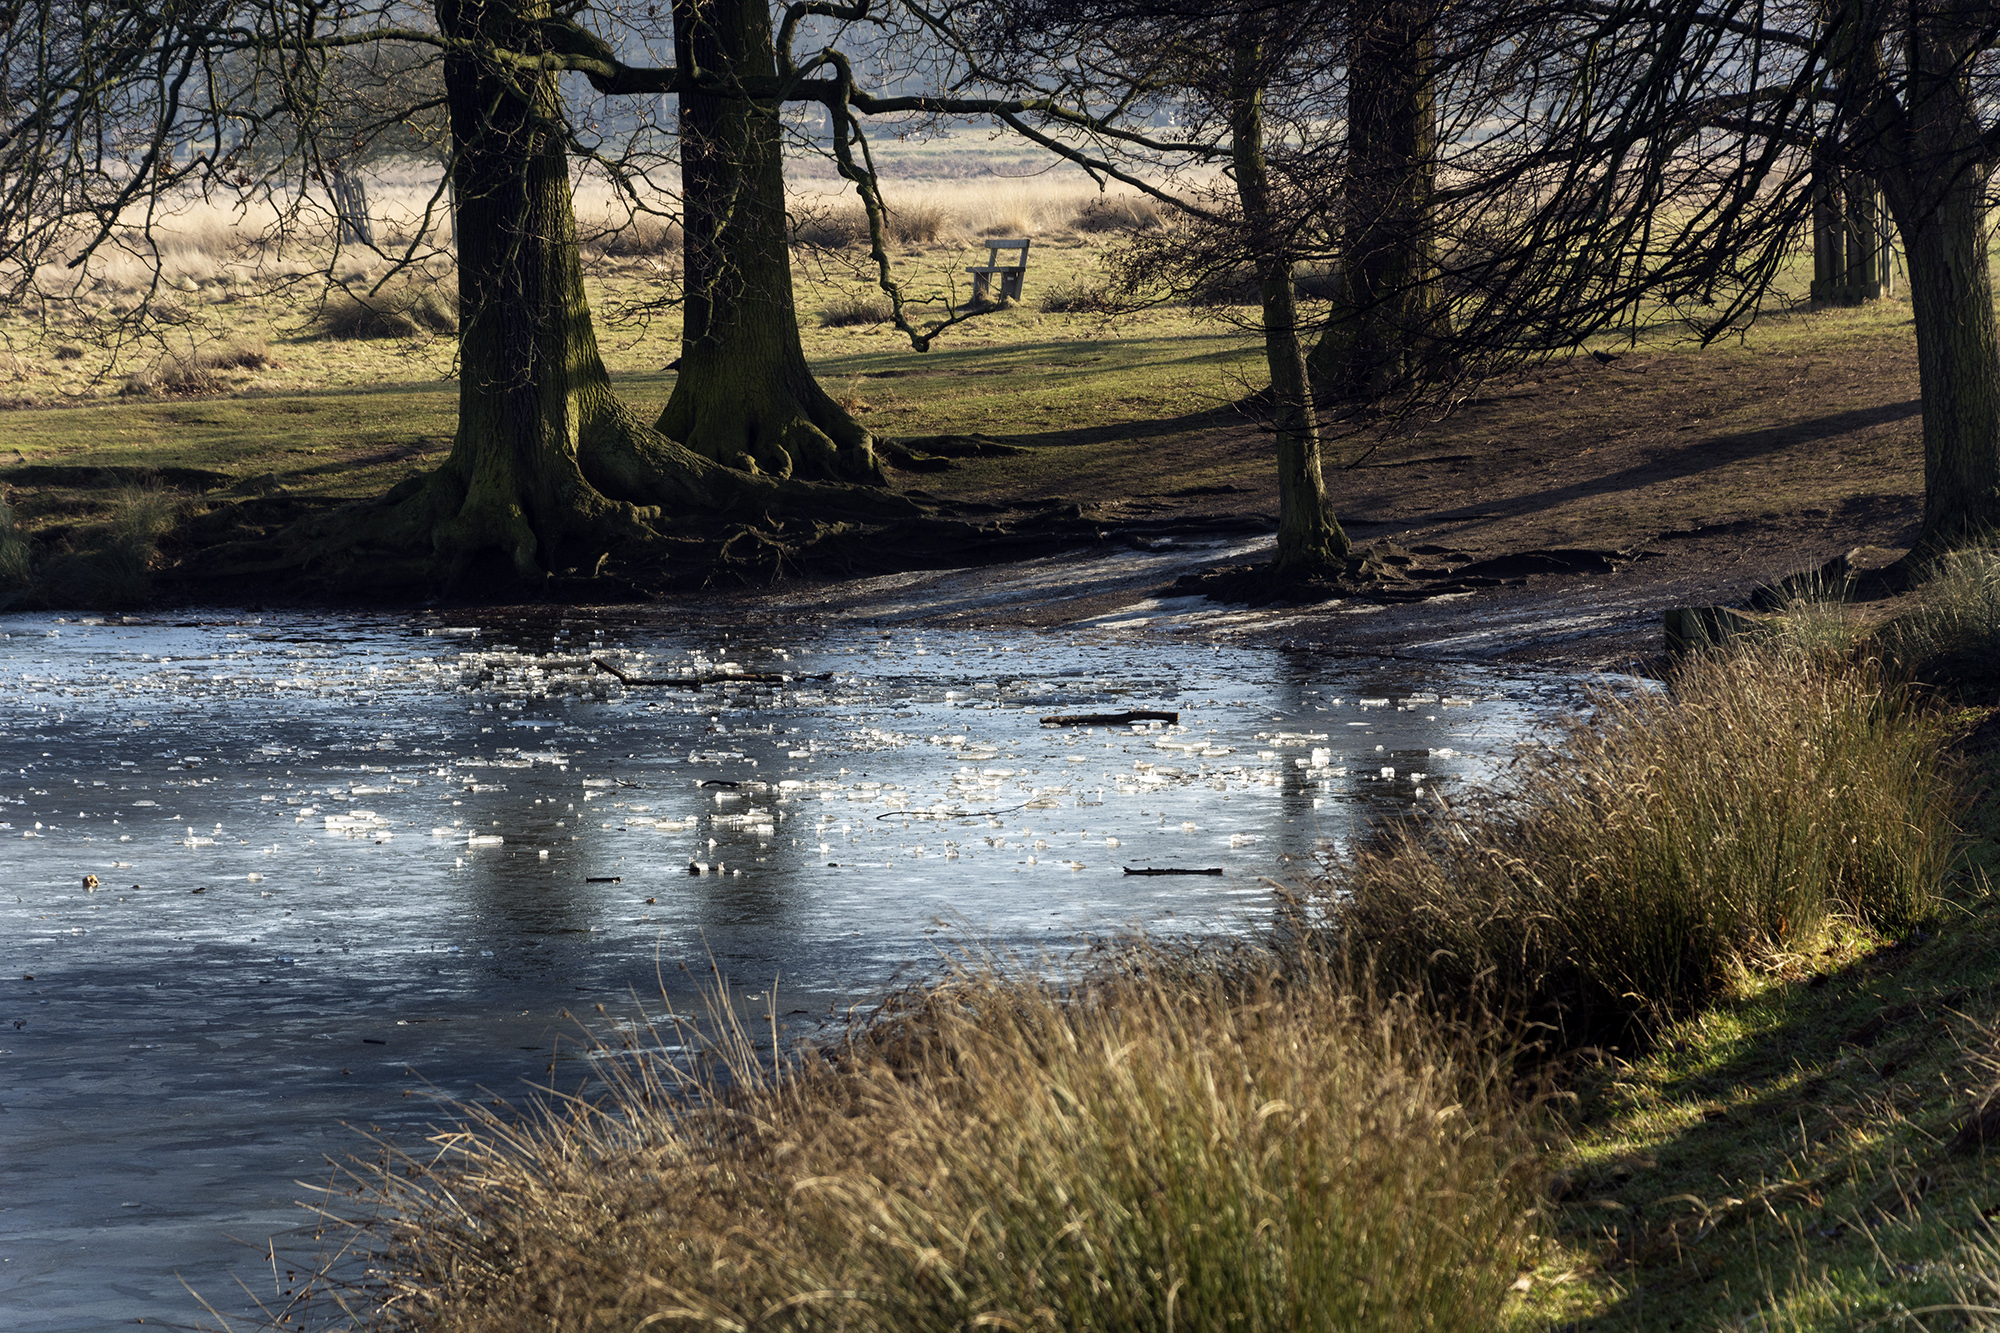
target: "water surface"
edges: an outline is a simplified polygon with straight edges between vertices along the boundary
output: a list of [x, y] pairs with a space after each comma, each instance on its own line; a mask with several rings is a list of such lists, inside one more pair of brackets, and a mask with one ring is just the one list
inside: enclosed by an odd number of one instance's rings
[[[1254, 932], [1270, 917], [1272, 888], [1374, 817], [1489, 775], [1574, 690], [1564, 681], [1102, 634], [697, 626], [654, 614], [554, 613], [507, 617], [237, 615], [117, 620], [0, 617], [0, 1324], [23, 1333], [68, 1333], [203, 1318], [182, 1280], [232, 1317], [289, 1289], [283, 1255], [309, 1183], [364, 1146], [363, 1128], [412, 1139], [441, 1114], [430, 1095], [521, 1097], [534, 1085], [576, 1086], [578, 1022], [614, 1022], [641, 994], [654, 1012], [695, 1008], [694, 976], [720, 968], [736, 1002], [805, 1025], [931, 970], [951, 936], [1033, 955], [1134, 925], [1158, 932]], [[745, 670], [793, 676], [783, 684], [627, 689], [591, 659], [649, 678]], [[1179, 710], [1178, 727], [1044, 728], [1042, 715], [1130, 709]], [[1123, 867], [1223, 868], [1221, 877], [1135, 877]]]

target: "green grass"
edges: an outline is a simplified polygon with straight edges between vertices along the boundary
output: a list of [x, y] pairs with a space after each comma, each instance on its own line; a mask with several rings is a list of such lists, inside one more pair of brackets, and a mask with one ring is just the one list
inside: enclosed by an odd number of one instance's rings
[[1641, 1058], [1606, 1059], [1580, 1076], [1565, 1149], [1555, 1156], [1560, 1185], [1551, 1223], [1552, 1242], [1513, 1326], [1586, 1330], [1758, 1328], [1832, 1330], [1957, 1327], [1954, 1316], [1905, 1317], [1907, 1311], [1957, 1302], [1976, 1283], [1959, 1264], [1994, 1266], [1981, 1254], [2000, 1186], [1991, 1156], [1951, 1151], [1950, 1140], [1993, 1078], [1978, 1057], [1991, 1055], [2000, 1005], [2000, 911], [1985, 892], [1968, 888], [1933, 929], [1900, 948], [1865, 932], [1843, 929], [1781, 971], [1745, 974], [1735, 995], [1661, 1032], [1657, 1048]]
[[[448, 452], [455, 422], [456, 386], [449, 378], [449, 339], [334, 339], [315, 327], [289, 325], [248, 298], [202, 307], [217, 320], [241, 317], [227, 340], [169, 353], [156, 364], [190, 366], [231, 392], [197, 396], [163, 393], [8, 411], [10, 452], [0, 448], [0, 483], [12, 487], [21, 536], [39, 545], [60, 542], [78, 526], [108, 518], [110, 491], [150, 476], [186, 493], [190, 520], [228, 502], [248, 482], [315, 506], [376, 495]], [[1025, 306], [1000, 310], [959, 328], [932, 353], [918, 355], [889, 325], [820, 328], [816, 303], [879, 303], [860, 279], [819, 269], [817, 285], [801, 287], [802, 335], [824, 385], [876, 433], [891, 437], [973, 432], [1047, 444], [1054, 452], [966, 463], [955, 479], [970, 495], [1053, 494], [1074, 483], [1128, 491], [1141, 454], [1197, 432], [1199, 414], [1254, 387], [1258, 352], [1239, 330], [1168, 311], [1111, 331], [1092, 318], [1045, 315]], [[613, 321], [601, 339], [621, 391], [644, 417], [663, 407], [675, 380], [659, 368], [678, 354], [677, 330], [653, 324], [624, 332]], [[1089, 269], [1095, 250], [1053, 247], [1037, 253], [1037, 280]], [[595, 278], [604, 305], [637, 290], [634, 265], [612, 265]], [[919, 257], [939, 273], [985, 252], [941, 246]], [[44, 348], [49, 366], [82, 376], [95, 360], [58, 358], [63, 342]], [[1198, 451], [1189, 451], [1187, 486], [1214, 479]], [[187, 378], [159, 370], [148, 382], [170, 384]]]

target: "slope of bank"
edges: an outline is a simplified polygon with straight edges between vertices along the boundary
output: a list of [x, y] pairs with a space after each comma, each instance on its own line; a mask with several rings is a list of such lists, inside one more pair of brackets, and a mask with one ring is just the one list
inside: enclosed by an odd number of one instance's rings
[[[1388, 548], [1389, 568], [1412, 576], [1403, 595], [1266, 611], [1230, 629], [1302, 642], [1610, 667], [1655, 650], [1659, 612], [1670, 606], [1719, 603], [1857, 548], [1878, 564], [1903, 549], [1921, 509], [1922, 476], [1913, 344], [1896, 302], [1766, 320], [1746, 346], [1584, 358], [1490, 392], [1442, 419], [1328, 441], [1328, 489], [1357, 544]], [[976, 516], [1009, 535], [974, 554], [981, 566], [1068, 551], [1077, 563], [1001, 578], [983, 598], [978, 571], [915, 581], [828, 585], [829, 568], [753, 570], [707, 589], [803, 614], [944, 615], [959, 623], [1067, 624], [1114, 618], [1202, 628], [1185, 575], [1258, 558], [1257, 537], [1275, 526], [1276, 496], [1268, 435], [1223, 402], [1242, 365], [1241, 339], [1192, 326], [1114, 337], [1082, 320], [1021, 313], [974, 344], [919, 357], [878, 338], [826, 343], [817, 367], [879, 431], [917, 439], [975, 429], [977, 448], [930, 471], [893, 474], [897, 486], [944, 511]], [[15, 457], [0, 468], [24, 531], [44, 553], [110, 543], [121, 507], [155, 494], [168, 510], [126, 558], [123, 576], [54, 590], [52, 599], [106, 606], [215, 595], [205, 579], [218, 544], [277, 533], [293, 519], [381, 489], [440, 458], [450, 439], [450, 388], [413, 385], [298, 396], [212, 397], [9, 414]], [[598, 601], [687, 592], [701, 583], [638, 572], [577, 593]], [[845, 552], [850, 567], [878, 574], [912, 570], [910, 552], [886, 540]], [[662, 396], [665, 376], [628, 376], [635, 402]], [[299, 598], [301, 589], [279, 578], [248, 595], [275, 601]], [[917, 565], [952, 563], [929, 551]]]

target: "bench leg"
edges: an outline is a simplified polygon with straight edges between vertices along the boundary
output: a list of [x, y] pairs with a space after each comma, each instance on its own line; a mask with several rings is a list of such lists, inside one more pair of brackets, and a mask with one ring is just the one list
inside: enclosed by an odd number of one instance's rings
[[971, 299], [971, 304], [983, 304], [987, 299], [988, 285], [990, 275], [986, 273], [974, 273], [974, 284]]
[[1002, 299], [1013, 299], [1017, 301], [1021, 299], [1024, 270], [1017, 269], [1001, 275], [1001, 289]]

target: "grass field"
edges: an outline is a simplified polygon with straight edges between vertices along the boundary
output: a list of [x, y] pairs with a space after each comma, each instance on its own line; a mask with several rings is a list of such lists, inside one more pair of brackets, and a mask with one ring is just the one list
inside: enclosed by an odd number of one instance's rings
[[[68, 542], [108, 516], [111, 494], [150, 475], [188, 502], [186, 518], [243, 493], [282, 493], [308, 506], [378, 493], [449, 449], [455, 402], [448, 252], [402, 277], [364, 253], [341, 256], [331, 286], [313, 271], [328, 255], [272, 246], [226, 215], [195, 210], [176, 220], [158, 288], [130, 254], [111, 256], [84, 281], [80, 304], [0, 308], [0, 401], [10, 405], [0, 470], [23, 534], [37, 544]], [[1262, 353], [1242, 307], [1169, 304], [1116, 318], [1095, 312], [1111, 232], [1101, 217], [1143, 224], [1149, 215], [1131, 196], [1100, 196], [1083, 180], [900, 181], [891, 188], [892, 224], [911, 233], [895, 254], [917, 320], [963, 294], [984, 232], [1034, 235], [1025, 300], [952, 330], [931, 353], [918, 355], [887, 323], [829, 321], [830, 314], [881, 303], [861, 251], [834, 243], [853, 234], [856, 206], [808, 181], [795, 202], [802, 230], [832, 228], [827, 245], [801, 248], [795, 274], [802, 339], [823, 384], [882, 437], [974, 432], [1038, 447], [1011, 458], [977, 460], [917, 485], [966, 500], [1094, 497], [1114, 505], [1158, 478], [1157, 457], [1177, 459], [1176, 489], [1270, 489], [1269, 466], [1251, 431], [1219, 448], [1215, 412], [1262, 386]], [[1530, 393], [1507, 391], [1441, 420], [1405, 420], [1371, 470], [1434, 454], [1464, 458], [1470, 498], [1527, 450], [1590, 453], [1608, 441], [1694, 426], [1753, 439], [1792, 396], [1807, 410], [1872, 409], [1869, 379], [1848, 372], [1908, 343], [1898, 302], [1855, 311], [1783, 314], [1761, 323], [1748, 343], [1696, 354], [1665, 344], [1626, 353], [1601, 382], [1547, 383]], [[644, 417], [666, 402], [679, 349], [677, 312], [661, 305], [678, 262], [672, 230], [586, 193], [578, 205], [600, 347], [620, 389]], [[1877, 490], [1906, 452], [1857, 454], [1847, 472], [1801, 449], [1675, 482], [1688, 508], [1713, 522], [1764, 513], [1774, 504], [1849, 504], [1828, 485]], [[1342, 514], [1380, 510], [1379, 471], [1335, 478]], [[404, 237], [425, 192], [379, 190], [388, 238]], [[355, 301], [389, 309], [388, 336], [351, 337]], [[172, 316], [136, 342], [118, 317], [145, 302]], [[1639, 526], [1617, 496], [1601, 495], [1589, 523]], [[1378, 439], [1330, 440], [1330, 465], [1356, 460]], [[1747, 370], [1767, 377], [1751, 394], [1735, 390]], [[1555, 539], [1590, 545], [1592, 532], [1564, 530]], [[1768, 372], [1789, 366], [1775, 396]]]

